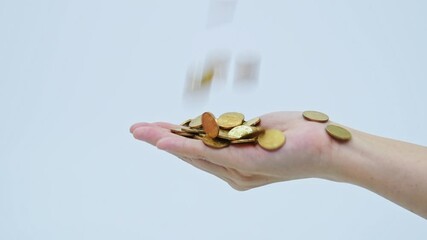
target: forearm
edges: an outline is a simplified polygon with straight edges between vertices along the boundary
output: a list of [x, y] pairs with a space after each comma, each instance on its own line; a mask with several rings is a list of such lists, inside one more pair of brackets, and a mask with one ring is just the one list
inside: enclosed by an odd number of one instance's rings
[[331, 143], [331, 161], [336, 167], [336, 171], [339, 175], [338, 180], [355, 184], [370, 190], [392, 201], [427, 219], [427, 148], [413, 144], [397, 141], [367, 134], [359, 131], [351, 130], [353, 136], [352, 140], [347, 143]]

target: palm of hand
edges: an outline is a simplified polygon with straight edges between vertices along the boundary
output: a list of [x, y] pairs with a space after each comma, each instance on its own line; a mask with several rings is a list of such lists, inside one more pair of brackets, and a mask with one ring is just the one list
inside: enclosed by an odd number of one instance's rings
[[261, 126], [267, 128], [273, 128], [281, 130], [285, 133], [287, 140], [283, 147], [275, 151], [266, 151], [259, 146], [250, 144], [234, 145], [221, 149], [213, 149], [206, 146], [199, 140], [185, 138], [171, 133], [170, 129], [177, 126], [167, 123], [141, 123], [133, 125], [131, 130], [135, 138], [145, 141], [180, 158], [196, 167], [219, 177], [238, 190], [245, 190], [275, 182], [310, 177], [316, 177], [321, 173], [323, 153], [328, 140], [322, 124], [305, 121], [299, 112], [276, 112], [261, 116]]

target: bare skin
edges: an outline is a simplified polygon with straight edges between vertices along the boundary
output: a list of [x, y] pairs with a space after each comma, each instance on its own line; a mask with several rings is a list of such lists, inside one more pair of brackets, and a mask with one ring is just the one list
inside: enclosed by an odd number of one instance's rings
[[170, 129], [178, 127], [173, 124], [161, 122], [157, 123], [138, 123], [133, 125], [130, 130], [135, 138], [144, 141], [172, 154], [198, 168], [214, 175], [225, 181], [234, 189], [242, 191], [272, 183], [305, 178], [321, 178], [341, 182], [351, 183], [368, 189], [398, 204], [427, 219], [427, 147], [417, 145], [371, 135], [346, 127], [353, 135], [352, 139], [345, 143], [334, 141], [325, 131], [325, 123], [310, 122], [303, 119], [301, 112], [276, 112], [261, 116], [261, 126], [267, 128], [273, 128], [281, 130], [285, 133], [287, 140], [283, 147], [275, 151], [267, 151], [256, 145], [234, 145], [221, 149], [213, 149], [206, 146], [199, 140], [185, 138], [171, 133]]

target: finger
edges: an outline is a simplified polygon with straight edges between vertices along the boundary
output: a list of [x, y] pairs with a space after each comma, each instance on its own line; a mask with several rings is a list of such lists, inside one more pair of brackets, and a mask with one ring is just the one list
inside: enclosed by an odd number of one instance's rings
[[151, 124], [153, 124], [153, 125], [168, 129], [174, 129], [182, 127], [182, 126], [166, 122], [156, 122]]
[[131, 134], [132, 133], [133, 133], [135, 129], [141, 127], [145, 126], [149, 126], [150, 124], [151, 123], [142, 122], [138, 122], [140, 123], [136, 123], [131, 126], [129, 130]]
[[199, 140], [184, 137], [176, 135], [171, 136], [167, 137], [158, 142], [156, 146], [160, 149], [171, 153], [178, 156], [183, 156], [189, 158], [201, 158], [206, 159], [205, 151], [207, 147]]
[[160, 149], [164, 150], [172, 154], [192, 158], [201, 158], [218, 165], [235, 168], [243, 166], [237, 166], [243, 162], [245, 162], [240, 159], [244, 159], [248, 154], [238, 154], [243, 153], [241, 148], [231, 146], [227, 148], [219, 149], [213, 149], [204, 145], [202, 141], [194, 139], [186, 138], [179, 136], [172, 136], [170, 137], [166, 137], [157, 142], [156, 146]]
[[163, 138], [169, 137], [174, 135], [175, 134], [171, 133], [169, 129], [168, 129], [153, 125], [147, 125], [149, 126], [144, 126], [136, 128], [133, 132], [133, 136], [137, 139], [151, 144], [152, 145], [156, 146], [158, 141]]

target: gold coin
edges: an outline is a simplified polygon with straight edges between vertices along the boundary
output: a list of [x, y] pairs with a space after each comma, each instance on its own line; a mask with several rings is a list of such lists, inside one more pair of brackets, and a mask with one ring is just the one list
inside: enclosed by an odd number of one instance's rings
[[[276, 150], [285, 144], [286, 139], [284, 134], [281, 131], [273, 129], [265, 129], [261, 127], [255, 127], [260, 123], [261, 119], [257, 117], [248, 121], [243, 124], [244, 118], [243, 114], [236, 112], [223, 113], [217, 120], [212, 113], [206, 112], [201, 115], [193, 119], [183, 122], [181, 128], [170, 130], [174, 133], [186, 137], [190, 137], [201, 140], [205, 145], [214, 148], [223, 148], [233, 144], [255, 143], [259, 143], [261, 147], [267, 150]], [[222, 125], [219, 124], [221, 121]]]
[[192, 120], [193, 119], [189, 119], [185, 121], [180, 124], [182, 126], [188, 126], [189, 124]]
[[189, 137], [190, 138], [194, 137], [195, 134], [194, 134], [187, 132], [181, 130], [183, 129], [171, 129], [171, 132], [178, 135], [185, 137]]
[[203, 140], [201, 139], [203, 138], [207, 135], [203, 133], [198, 134], [194, 135], [194, 139], [195, 138], [199, 140]]
[[243, 139], [231, 140], [230, 143], [233, 144], [249, 143], [256, 143], [257, 139], [258, 138], [246, 138], [248, 139]]
[[265, 131], [265, 128], [259, 127], [252, 127], [253, 131], [253, 133], [246, 137], [256, 137]]
[[259, 124], [261, 120], [259, 117], [256, 117], [252, 119], [244, 122], [243, 125], [251, 126], [255, 126]]
[[207, 146], [214, 148], [224, 148], [229, 146], [230, 145], [230, 141], [222, 139], [216, 138], [217, 139], [213, 139], [208, 136], [203, 136], [205, 137], [199, 137], [197, 138], [201, 139], [203, 143]]
[[215, 72], [213, 68], [208, 68], [210, 69], [205, 70], [202, 77], [200, 82], [202, 86], [203, 85], [207, 85], [211, 83], [213, 79], [214, 75]]
[[228, 132], [228, 137], [234, 140], [237, 139], [243, 138], [250, 135], [254, 132], [254, 128], [249, 126], [244, 125], [240, 125], [233, 128]]
[[329, 125], [325, 128], [327, 132], [332, 138], [342, 141], [347, 141], [351, 139], [352, 136], [350, 132], [344, 128], [341, 127], [336, 125]]
[[173, 133], [179, 134], [180, 133], [187, 133], [181, 130], [183, 129], [179, 128], [176, 128], [174, 129], [169, 130]]
[[265, 149], [270, 151], [278, 149], [284, 145], [286, 140], [286, 138], [283, 132], [279, 130], [275, 129], [266, 129], [263, 133], [259, 135], [257, 141], [260, 146]]
[[230, 129], [237, 126], [241, 125], [244, 119], [244, 115], [240, 113], [236, 112], [229, 112], [221, 115], [217, 120], [219, 126], [224, 129]]
[[190, 121], [189, 126], [191, 128], [200, 128], [202, 125], [201, 115], [199, 116], [198, 116]]
[[229, 137], [228, 134], [229, 131], [222, 129], [220, 129], [219, 132], [218, 136], [216, 137], [228, 140], [232, 140], [233, 139]]
[[192, 128], [186, 127], [182, 126], [184, 127], [181, 127], [181, 130], [184, 132], [195, 134], [198, 134], [205, 133], [203, 129]]
[[215, 117], [212, 113], [208, 112], [204, 112], [202, 115], [202, 125], [203, 129], [208, 136], [212, 138], [216, 138], [218, 136], [219, 132], [219, 127], [216, 121]]
[[329, 118], [326, 114], [316, 111], [304, 111], [303, 114], [303, 116], [306, 120], [320, 122], [326, 122], [330, 119]]

